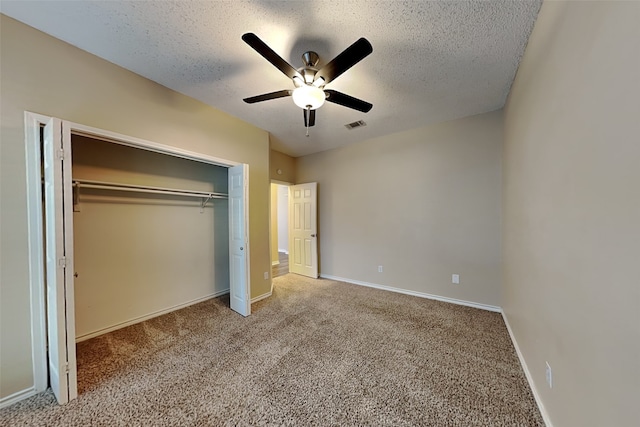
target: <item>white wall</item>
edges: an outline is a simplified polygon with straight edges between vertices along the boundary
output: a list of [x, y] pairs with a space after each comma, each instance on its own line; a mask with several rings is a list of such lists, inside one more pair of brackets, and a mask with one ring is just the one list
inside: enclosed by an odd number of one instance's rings
[[[201, 213], [201, 199], [173, 196], [80, 188], [79, 202], [74, 213], [74, 265], [77, 276], [74, 282], [75, 294], [76, 336], [82, 339], [129, 322], [229, 291], [228, 205], [226, 200], [212, 199]], [[73, 165], [73, 178], [90, 180], [213, 192], [227, 193], [227, 168], [187, 160], [74, 135], [72, 139]]]
[[278, 251], [288, 253], [289, 251], [289, 242], [288, 223], [289, 219], [288, 202], [288, 186], [282, 185], [278, 185], [277, 202], [278, 230]]
[[[501, 267], [500, 262], [502, 112], [498, 111], [394, 134], [297, 159], [296, 182], [318, 182], [320, 274], [327, 275], [495, 306], [500, 306]], [[453, 273], [460, 274], [461, 284], [452, 286], [450, 278]], [[378, 265], [383, 265], [383, 273], [378, 273]]]
[[[554, 426], [605, 426], [628, 427], [640, 425], [640, 286], [638, 265], [640, 254], [640, 2], [544, 2], [511, 91], [505, 110], [504, 187], [504, 309], [542, 402]], [[545, 382], [545, 361], [551, 364], [554, 381], [551, 390]]]

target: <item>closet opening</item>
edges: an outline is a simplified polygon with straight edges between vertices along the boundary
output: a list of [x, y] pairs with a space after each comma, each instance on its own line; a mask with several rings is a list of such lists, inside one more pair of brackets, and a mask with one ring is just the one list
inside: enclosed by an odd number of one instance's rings
[[[25, 112], [30, 276], [32, 295], [32, 333], [35, 392], [43, 391], [50, 385], [60, 405], [76, 398], [78, 394], [76, 343], [228, 293], [230, 308], [244, 316], [250, 315], [248, 209], [248, 165], [222, 159], [33, 113]], [[135, 347], [135, 341], [125, 345]]]
[[176, 157], [72, 134], [73, 224], [75, 309], [76, 341], [80, 342], [103, 334], [229, 292], [228, 168]]
[[[114, 352], [123, 352], [118, 358], [125, 360], [137, 351], [147, 351], [163, 339], [176, 339], [179, 315], [170, 313], [193, 304], [229, 293], [228, 168], [112, 143], [72, 133], [73, 227], [76, 351], [78, 366], [78, 395], [95, 386], [102, 378], [90, 375], [92, 365], [112, 361]], [[150, 327], [129, 329], [98, 343], [88, 340], [159, 316], [165, 316], [161, 322], [152, 322]]]

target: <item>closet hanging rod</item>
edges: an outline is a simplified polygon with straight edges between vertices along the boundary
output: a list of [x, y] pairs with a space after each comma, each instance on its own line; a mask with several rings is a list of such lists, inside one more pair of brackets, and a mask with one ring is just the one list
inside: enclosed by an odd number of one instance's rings
[[228, 195], [223, 193], [196, 191], [170, 188], [136, 185], [87, 180], [76, 179], [72, 181], [74, 187], [83, 188], [89, 188], [111, 190], [147, 193], [174, 195], [190, 197], [207, 198], [207, 200], [213, 198], [224, 199], [228, 198]]

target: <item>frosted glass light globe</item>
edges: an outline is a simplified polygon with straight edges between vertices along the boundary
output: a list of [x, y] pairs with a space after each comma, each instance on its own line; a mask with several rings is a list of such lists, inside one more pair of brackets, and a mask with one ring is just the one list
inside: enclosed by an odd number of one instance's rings
[[323, 90], [319, 88], [312, 85], [305, 85], [295, 88], [292, 95], [294, 103], [301, 108], [305, 109], [309, 106], [313, 110], [317, 109], [324, 104], [325, 100], [325, 94]]

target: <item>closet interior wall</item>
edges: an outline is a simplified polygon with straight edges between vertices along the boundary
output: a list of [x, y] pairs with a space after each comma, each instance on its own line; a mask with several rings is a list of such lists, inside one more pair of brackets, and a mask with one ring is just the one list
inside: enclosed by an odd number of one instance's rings
[[[78, 341], [92, 337], [229, 291], [229, 251], [228, 204], [226, 199], [210, 199], [203, 209], [199, 198], [87, 188], [80, 187], [73, 213], [74, 229], [75, 302], [76, 336]], [[72, 134], [72, 174], [74, 179], [221, 193], [228, 192], [227, 168], [175, 157]]]

